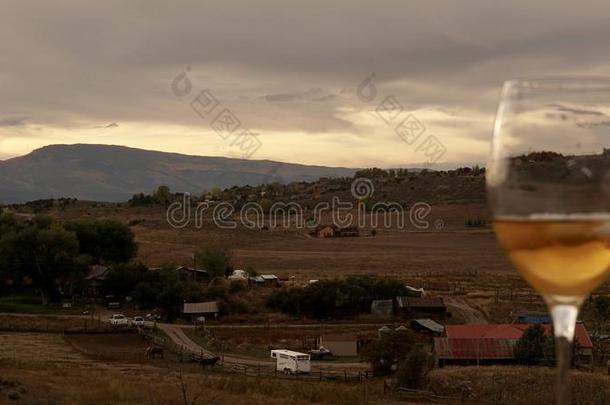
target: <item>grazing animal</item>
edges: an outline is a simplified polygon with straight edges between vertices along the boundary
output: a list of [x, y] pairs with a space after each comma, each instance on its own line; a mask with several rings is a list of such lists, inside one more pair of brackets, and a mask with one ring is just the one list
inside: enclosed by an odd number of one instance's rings
[[216, 364], [220, 359], [220, 357], [216, 356], [212, 356], [214, 357], [206, 357], [201, 359], [200, 363], [204, 369], [207, 365], [208, 366], [211, 368], [215, 366]]
[[145, 353], [148, 359], [154, 359], [159, 355], [161, 359], [164, 359], [164, 352], [163, 348], [149, 346], [145, 351]]

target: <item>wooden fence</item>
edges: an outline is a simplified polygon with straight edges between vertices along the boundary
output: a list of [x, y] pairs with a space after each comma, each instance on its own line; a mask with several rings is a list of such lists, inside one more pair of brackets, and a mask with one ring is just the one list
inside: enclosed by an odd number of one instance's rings
[[[349, 382], [353, 383], [362, 382], [373, 377], [371, 370], [342, 370], [331, 368], [312, 368], [312, 372], [305, 374], [287, 374], [276, 370], [275, 364], [269, 362], [254, 364], [250, 362], [246, 363], [235, 359], [225, 359], [223, 355], [219, 355], [220, 359], [218, 363], [214, 366], [214, 369], [224, 372], [235, 374], [240, 374], [246, 376], [287, 379], [312, 382], [331, 381]], [[197, 362], [203, 364], [203, 361], [212, 357], [211, 355], [202, 351], [198, 353], [188, 350], [185, 346], [178, 345], [169, 339], [157, 335], [150, 331], [141, 328], [139, 331], [142, 336], [153, 344], [172, 352], [177, 355], [179, 361], [190, 362]]]

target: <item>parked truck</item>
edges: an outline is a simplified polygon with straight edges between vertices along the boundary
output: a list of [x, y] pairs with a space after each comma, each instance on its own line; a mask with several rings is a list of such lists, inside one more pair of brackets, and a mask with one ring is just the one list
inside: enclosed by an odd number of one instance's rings
[[309, 373], [311, 370], [310, 355], [303, 353], [287, 350], [271, 350], [271, 358], [276, 359], [276, 370], [288, 374], [294, 374]]

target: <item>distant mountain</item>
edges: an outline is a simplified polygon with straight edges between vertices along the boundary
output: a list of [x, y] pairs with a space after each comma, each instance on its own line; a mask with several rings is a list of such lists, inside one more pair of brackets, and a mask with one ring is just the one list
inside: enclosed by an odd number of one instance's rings
[[355, 169], [294, 164], [263, 160], [251, 160], [216, 157], [194, 156], [107, 145], [75, 144], [71, 145], [51, 145], [35, 150], [29, 154], [0, 162], [0, 203], [16, 203], [48, 198], [73, 197], [83, 200], [106, 201], [127, 201], [133, 194], [141, 192], [150, 193], [160, 185], [168, 185], [172, 191], [199, 194], [214, 187], [224, 188], [234, 186], [255, 185], [272, 182], [314, 181], [322, 177], [338, 177], [353, 176]]

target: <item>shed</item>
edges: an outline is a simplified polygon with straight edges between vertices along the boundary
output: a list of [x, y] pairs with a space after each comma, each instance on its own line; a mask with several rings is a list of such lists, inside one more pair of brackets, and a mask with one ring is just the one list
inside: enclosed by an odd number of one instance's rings
[[391, 317], [393, 314], [393, 300], [373, 300], [371, 303], [371, 314], [379, 316], [387, 317]]
[[515, 323], [537, 324], [541, 324], [552, 323], [552, 318], [548, 312], [520, 312], [515, 315]]
[[428, 298], [418, 297], [401, 296], [396, 297], [397, 313], [401, 314], [404, 317], [413, 319], [424, 318], [430, 318], [438, 321], [442, 321], [446, 318], [447, 308], [442, 299], [443, 298]]
[[265, 280], [260, 276], [254, 276], [256, 277], [251, 277], [248, 279], [249, 283], [252, 287], [264, 287], [265, 285]]
[[320, 347], [323, 347], [331, 351], [334, 356], [358, 356], [359, 346], [358, 336], [355, 334], [331, 334], [329, 335], [324, 335], [320, 337]]
[[216, 319], [219, 312], [218, 304], [217, 301], [211, 301], [208, 302], [184, 303], [183, 310], [183, 314], [188, 316], [192, 319], [197, 317], [207, 315], [212, 313]]
[[438, 323], [433, 320], [428, 318], [422, 319], [415, 319], [410, 321], [410, 325], [413, 330], [417, 332], [429, 334], [435, 336], [440, 336], [444, 331], [444, 326]]
[[259, 276], [261, 277], [263, 281], [265, 286], [271, 287], [275, 287], [279, 286], [279, 279], [276, 275], [270, 274], [266, 274]]

